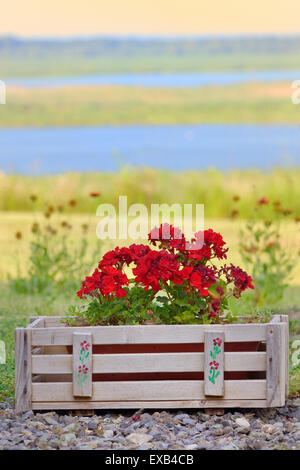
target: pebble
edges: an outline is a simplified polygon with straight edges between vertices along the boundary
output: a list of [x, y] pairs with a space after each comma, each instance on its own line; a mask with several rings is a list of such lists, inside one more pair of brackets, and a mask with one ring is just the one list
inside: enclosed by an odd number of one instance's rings
[[283, 409], [225, 410], [223, 416], [196, 410], [185, 413], [181, 410], [171, 411], [141, 412], [137, 421], [133, 419], [134, 413], [127, 410], [121, 413], [107, 412], [78, 416], [74, 413], [53, 412], [35, 413], [31, 411], [18, 415], [10, 404], [0, 404], [0, 450], [40, 449], [45, 450], [97, 450], [101, 449], [114, 450], [213, 450], [269, 450], [282, 449], [295, 450], [299, 449], [300, 436], [299, 399], [289, 400]]

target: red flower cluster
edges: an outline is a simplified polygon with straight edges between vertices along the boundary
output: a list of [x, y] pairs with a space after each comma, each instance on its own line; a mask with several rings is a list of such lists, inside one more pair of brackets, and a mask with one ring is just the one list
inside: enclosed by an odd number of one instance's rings
[[[84, 296], [121, 298], [126, 297], [127, 291], [124, 287], [128, 286], [130, 280], [122, 270], [126, 267], [133, 265], [134, 282], [146, 290], [152, 289], [154, 293], [165, 289], [168, 293], [168, 287], [172, 285], [174, 289], [180, 286], [181, 295], [190, 296], [189, 303], [194, 303], [195, 296], [206, 298], [206, 310], [200, 310], [199, 315], [208, 312], [210, 318], [216, 318], [221, 312], [223, 299], [227, 291], [226, 285], [233, 283], [232, 293], [238, 298], [246, 288], [254, 288], [251, 277], [243, 270], [232, 265], [218, 268], [212, 262], [213, 258], [222, 259], [227, 258], [227, 250], [222, 236], [211, 229], [196, 233], [193, 239], [189, 243], [181, 231], [167, 224], [163, 224], [158, 228], [153, 229], [149, 235], [149, 242], [160, 249], [152, 249], [148, 246], [133, 244], [127, 248], [117, 248], [105, 254], [93, 274], [85, 279], [78, 294], [80, 298]], [[214, 284], [218, 284], [214, 290], [209, 290]], [[220, 279], [222, 275], [226, 281]], [[206, 265], [210, 260], [210, 266]]]
[[241, 292], [247, 289], [248, 288], [254, 289], [254, 285], [252, 283], [253, 281], [251, 277], [244, 271], [242, 269], [231, 264], [231, 266], [225, 266], [222, 268], [222, 272], [224, 273], [228, 283], [229, 283], [233, 282], [236, 289], [235, 290], [235, 294], [236, 296], [240, 296]]
[[164, 284], [169, 281], [173, 282], [175, 284], [182, 284], [187, 277], [190, 271], [185, 269], [180, 270], [180, 264], [173, 255], [164, 250], [158, 251], [154, 251], [150, 250], [146, 255], [138, 259], [136, 264], [136, 268], [132, 269], [135, 276], [135, 282], [140, 283], [147, 290], [151, 287], [156, 292], [162, 289], [162, 285], [160, 283]]
[[94, 272], [91, 277], [87, 277], [85, 281], [83, 281], [81, 290], [76, 294], [81, 298], [90, 295], [95, 296], [98, 294], [105, 296], [111, 295], [120, 298], [125, 297], [127, 293], [123, 286], [128, 285], [129, 281], [126, 275], [121, 271], [111, 266], [104, 266], [100, 272], [97, 268]]

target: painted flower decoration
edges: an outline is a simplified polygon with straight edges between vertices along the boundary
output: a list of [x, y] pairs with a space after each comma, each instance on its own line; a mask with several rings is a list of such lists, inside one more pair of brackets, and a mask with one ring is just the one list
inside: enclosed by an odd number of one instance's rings
[[89, 351], [90, 345], [85, 339], [80, 345], [81, 346], [81, 350], [84, 351]]
[[80, 374], [84, 374], [86, 375], [89, 369], [88, 368], [84, 363], [81, 367], [81, 365], [78, 366], [78, 373]]
[[218, 370], [219, 364], [219, 363], [215, 361], [211, 361], [209, 365], [210, 365], [210, 369], [213, 370], [213, 369]]
[[222, 340], [218, 337], [219, 338], [215, 338], [213, 341], [214, 346], [216, 346], [221, 347], [222, 344]]

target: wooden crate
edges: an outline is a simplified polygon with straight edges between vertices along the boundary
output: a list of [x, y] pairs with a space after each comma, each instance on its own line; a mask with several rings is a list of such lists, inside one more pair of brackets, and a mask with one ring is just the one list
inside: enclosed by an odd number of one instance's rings
[[270, 323], [260, 324], [196, 325], [155, 325], [88, 327], [70, 327], [62, 324], [59, 317], [34, 317], [27, 328], [17, 328], [15, 332], [16, 370], [15, 375], [15, 398], [17, 411], [59, 409], [183, 408], [240, 407], [244, 408], [284, 406], [288, 391], [288, 317], [284, 315], [274, 315]]

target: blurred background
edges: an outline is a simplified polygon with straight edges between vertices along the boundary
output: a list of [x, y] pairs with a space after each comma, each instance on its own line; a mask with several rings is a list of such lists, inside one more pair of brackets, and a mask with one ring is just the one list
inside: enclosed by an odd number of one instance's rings
[[[230, 249], [230, 262], [239, 263], [255, 277], [257, 292], [240, 308], [248, 311], [254, 308], [290, 312], [294, 335], [299, 334], [300, 276], [299, 252], [300, 190], [300, 105], [294, 104], [292, 83], [300, 78], [300, 38], [299, 21], [300, 5], [298, 0], [254, 0], [250, 3], [232, 0], [209, 3], [198, 0], [149, 1], [123, 0], [112, 2], [91, 0], [83, 7], [80, 1], [28, 0], [2, 6], [0, 30], [0, 79], [6, 84], [6, 105], [0, 105], [0, 324], [4, 335], [10, 337], [14, 325], [24, 323], [29, 314], [62, 314], [71, 302], [82, 277], [94, 267], [103, 252], [115, 245], [115, 241], [98, 242], [95, 233], [97, 204], [107, 202], [117, 205], [119, 195], [128, 195], [128, 203], [205, 204], [205, 226], [221, 232]], [[11, 392], [12, 376], [9, 371], [0, 388], [5, 396]]]

